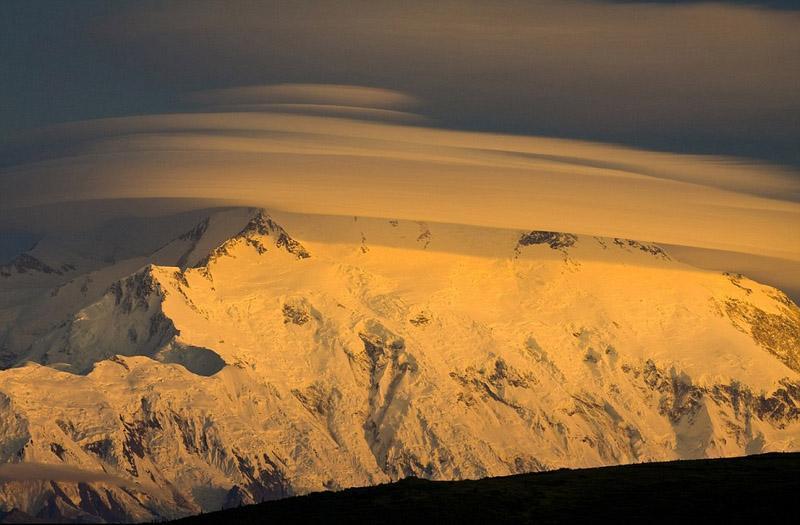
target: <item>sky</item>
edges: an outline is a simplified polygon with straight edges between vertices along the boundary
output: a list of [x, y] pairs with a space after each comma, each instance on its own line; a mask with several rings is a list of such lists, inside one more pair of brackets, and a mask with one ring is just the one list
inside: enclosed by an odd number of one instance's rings
[[27, 214], [23, 211], [78, 202], [123, 199], [192, 199], [269, 206], [300, 213], [366, 215], [626, 237], [766, 259], [759, 276], [779, 259], [800, 284], [800, 214], [800, 6], [788, 1], [595, 1], [591, 0], [390, 2], [381, 0], [329, 2], [95, 1], [52, 2], [6, 0], [0, 6], [0, 231], [16, 249], [64, 222], [65, 214]]
[[668, 151], [747, 156], [800, 167], [800, 31], [800, 3], [795, 1], [663, 2], [441, 0], [437, 2], [340, 1], [231, 2], [187, 1], [159, 2], [6, 0], [0, 4], [0, 134], [67, 120], [182, 110], [183, 96], [189, 91], [278, 83], [350, 84], [399, 90], [425, 101], [420, 111], [444, 127], [602, 141]]

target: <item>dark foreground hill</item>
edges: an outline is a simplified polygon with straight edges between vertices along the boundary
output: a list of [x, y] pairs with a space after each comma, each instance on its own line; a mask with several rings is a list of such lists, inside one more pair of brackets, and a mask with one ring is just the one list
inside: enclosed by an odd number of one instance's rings
[[667, 462], [578, 470], [566, 470], [492, 478], [473, 481], [433, 482], [414, 478], [379, 486], [313, 494], [227, 510], [179, 520], [180, 524], [221, 523], [295, 523], [299, 522], [398, 523], [484, 522], [488, 524], [501, 523], [586, 521], [659, 522], [695, 523], [702, 519], [713, 523], [751, 520], [755, 523], [794, 522], [800, 517], [797, 503], [800, 496], [800, 453], [768, 454], [740, 458]]

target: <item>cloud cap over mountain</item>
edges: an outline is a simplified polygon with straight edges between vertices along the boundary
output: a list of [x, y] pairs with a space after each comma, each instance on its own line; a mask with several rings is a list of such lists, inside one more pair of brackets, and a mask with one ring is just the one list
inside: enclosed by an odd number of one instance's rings
[[[792, 170], [732, 158], [656, 153], [618, 146], [570, 140], [448, 130], [419, 124], [410, 125], [387, 119], [365, 120], [327, 110], [356, 105], [366, 111], [409, 106], [414, 99], [395, 92], [358, 87], [287, 85], [257, 87], [195, 95], [214, 110], [88, 121], [53, 127], [8, 150], [15, 163], [5, 166], [0, 182], [0, 209], [8, 210], [70, 201], [130, 198], [190, 198], [242, 203], [304, 213], [393, 217], [506, 228], [532, 228], [631, 238], [800, 260], [800, 240], [795, 226], [800, 218], [800, 183]], [[250, 111], [230, 111], [213, 106], [245, 100]], [[314, 112], [287, 112], [282, 103], [293, 100], [292, 109], [303, 108], [309, 99]], [[260, 104], [279, 93], [283, 102], [276, 106]]]

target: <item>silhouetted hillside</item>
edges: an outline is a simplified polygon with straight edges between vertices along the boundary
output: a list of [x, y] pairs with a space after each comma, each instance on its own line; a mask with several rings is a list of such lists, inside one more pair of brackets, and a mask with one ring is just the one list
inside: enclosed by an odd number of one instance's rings
[[796, 519], [796, 502], [800, 492], [800, 453], [768, 454], [740, 458], [641, 464], [591, 469], [567, 470], [492, 478], [474, 481], [434, 482], [414, 478], [379, 486], [313, 494], [206, 514], [177, 521], [183, 524], [210, 523], [277, 523], [302, 522], [403, 523], [473, 522], [498, 523], [582, 521], [662, 522], [671, 521], [694, 523], [701, 519], [715, 522], [752, 520], [756, 523], [769, 523], [781, 519]]

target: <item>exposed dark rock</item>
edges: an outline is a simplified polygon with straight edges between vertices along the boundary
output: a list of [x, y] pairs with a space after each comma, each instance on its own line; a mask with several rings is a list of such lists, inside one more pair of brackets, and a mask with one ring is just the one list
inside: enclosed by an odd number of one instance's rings
[[458, 399], [469, 407], [475, 404], [475, 395], [484, 400], [491, 399], [514, 409], [523, 417], [527, 416], [527, 410], [511, 399], [507, 392], [507, 387], [524, 388], [530, 388], [539, 382], [532, 373], [522, 373], [508, 364], [502, 358], [498, 358], [491, 364], [491, 368], [483, 367], [479, 369], [470, 366], [461, 372], [453, 371], [449, 374], [452, 379], [466, 389]]
[[108, 460], [112, 457], [114, 450], [113, 440], [106, 438], [88, 443], [82, 446], [83, 450], [96, 455], [103, 459]]
[[51, 451], [61, 460], [64, 461], [66, 451], [65, 448], [61, 445], [57, 443], [51, 443], [50, 446]]
[[419, 223], [420, 229], [420, 233], [415, 241], [423, 245], [423, 249], [427, 248], [431, 242], [432, 236], [431, 232], [428, 226], [424, 223]]
[[796, 307], [795, 303], [784, 293], [782, 291], [775, 289], [770, 289], [766, 291], [767, 295], [777, 302], [784, 306], [789, 308]]
[[493, 385], [499, 388], [502, 381], [511, 386], [521, 388], [529, 388], [531, 385], [539, 383], [531, 373], [523, 374], [518, 371], [509, 365], [501, 358], [496, 358], [495, 363], [494, 370], [488, 377], [489, 382]]
[[150, 297], [155, 293], [163, 297], [167, 294], [161, 287], [153, 275], [150, 266], [122, 280], [118, 281], [111, 285], [110, 292], [115, 296], [115, 304], [118, 305], [123, 313], [130, 313], [137, 310], [148, 310]]
[[178, 330], [176, 329], [172, 320], [166, 316], [163, 312], [160, 311], [153, 314], [150, 319], [148, 329], [148, 342], [154, 343], [155, 347], [158, 347], [165, 343], [174, 336], [179, 334]]
[[524, 343], [524, 347], [530, 357], [552, 376], [559, 381], [564, 381], [564, 375], [533, 336], [528, 336]]
[[522, 456], [514, 458], [513, 464], [513, 472], [519, 474], [544, 471], [547, 470], [546, 466], [537, 459], [532, 457], [520, 457]]
[[735, 286], [745, 291], [746, 295], [751, 295], [753, 291], [751, 288], [746, 287], [741, 284], [742, 279], [744, 279], [743, 275], [739, 273], [735, 273], [725, 272], [724, 275], [727, 276], [731, 283]]
[[196, 242], [200, 240], [207, 230], [209, 225], [209, 218], [205, 218], [204, 220], [199, 223], [191, 230], [185, 233], [178, 238], [184, 240], [197, 243]]
[[689, 378], [673, 369], [669, 372], [662, 370], [651, 360], [647, 360], [641, 368], [626, 363], [622, 365], [622, 370], [637, 380], [641, 379], [646, 390], [656, 395], [660, 413], [668, 417], [673, 424], [688, 416], [690, 422], [701, 408], [706, 399], [731, 408], [735, 416], [745, 421], [749, 416], [769, 422], [781, 429], [788, 423], [800, 419], [800, 383], [784, 379], [779, 382], [780, 386], [773, 392], [756, 394], [747, 387], [737, 382], [700, 387], [692, 384]]
[[173, 275], [176, 281], [180, 283], [182, 285], [187, 288], [190, 288], [189, 283], [185, 273], [182, 271], [176, 271]]
[[[363, 342], [365, 351], [372, 364], [373, 371], [379, 370], [386, 366], [387, 361], [396, 361], [398, 356], [405, 348], [405, 341], [401, 338], [386, 341], [379, 335], [367, 333], [358, 333], [359, 336]], [[407, 362], [402, 364], [404, 371], [409, 365]]]
[[787, 423], [800, 419], [800, 382], [792, 382], [785, 378], [780, 383], [780, 387], [770, 394], [763, 392], [757, 394], [745, 386], [735, 382], [729, 385], [715, 385], [708, 390], [709, 395], [718, 403], [731, 406], [735, 415], [745, 418], [752, 417], [770, 422], [780, 428], [784, 428]]
[[787, 380], [783, 380], [780, 387], [768, 397], [762, 394], [757, 398], [757, 404], [756, 408], [758, 416], [762, 419], [769, 419], [775, 421], [783, 428], [783, 422], [797, 420], [800, 416], [800, 383], [796, 382], [792, 383]]
[[424, 313], [420, 313], [409, 321], [412, 325], [420, 327], [421, 326], [425, 326], [430, 323], [430, 319]]
[[577, 236], [569, 233], [564, 233], [544, 231], [530, 231], [532, 232], [522, 234], [518, 242], [518, 246], [526, 246], [543, 244], [547, 244], [551, 249], [558, 250], [562, 250], [573, 246], [577, 240]]
[[295, 255], [299, 259], [309, 258], [310, 254], [305, 249], [299, 242], [293, 239], [284, 231], [279, 226], [275, 225], [276, 229], [280, 229], [280, 233], [278, 235], [278, 239], [275, 244], [279, 248], [283, 248], [288, 252]]
[[303, 325], [310, 320], [309, 312], [300, 306], [284, 304], [282, 310], [284, 318], [284, 324], [292, 323], [296, 325]]
[[[378, 322], [370, 319], [365, 325], [363, 331], [358, 334], [364, 346], [364, 353], [360, 355], [349, 355], [352, 361], [364, 369], [369, 380], [368, 393], [370, 412], [363, 428], [365, 436], [378, 465], [389, 475], [408, 466], [409, 462], [395, 457], [389, 462], [389, 452], [382, 440], [382, 432], [387, 410], [402, 387], [403, 380], [408, 376], [417, 372], [419, 366], [413, 356], [408, 353], [404, 339], [394, 334]], [[389, 432], [395, 432], [393, 428], [389, 427]]]
[[599, 356], [593, 349], [589, 348], [584, 356], [584, 361], [588, 363], [595, 364], [600, 360]]
[[294, 494], [289, 482], [280, 468], [264, 453], [263, 462], [258, 460], [259, 465], [234, 451], [234, 456], [238, 465], [238, 469], [249, 482], [244, 491], [240, 489], [238, 493], [243, 496], [247, 494], [251, 502], [267, 501], [286, 497]]
[[[51, 492], [47, 496], [43, 506], [36, 516], [37, 518], [46, 520], [49, 522], [55, 522], [64, 521], [76, 515], [80, 516], [83, 512], [60, 487], [58, 483], [54, 481], [50, 481]], [[64, 506], [69, 513], [65, 516], [61, 510]]]
[[135, 457], [144, 458], [147, 451], [147, 444], [149, 437], [149, 433], [153, 430], [163, 430], [162, 426], [151, 408], [150, 403], [146, 398], [142, 398], [141, 403], [141, 410], [132, 422], [128, 422], [120, 415], [120, 420], [122, 424], [124, 436], [122, 453], [128, 464], [128, 472], [134, 477], [138, 477], [139, 473], [136, 463]]
[[78, 507], [83, 511], [91, 515], [100, 517], [106, 522], [113, 523], [123, 521], [127, 521], [129, 517], [122, 504], [117, 501], [112, 492], [106, 489], [99, 489], [104, 491], [104, 496], [101, 496], [97, 489], [86, 483], [78, 483], [78, 488], [80, 500]]
[[667, 253], [663, 249], [656, 245], [643, 243], [638, 241], [627, 239], [614, 238], [613, 242], [618, 246], [624, 248], [628, 247], [636, 249], [657, 257], [668, 260], [670, 259]]
[[789, 368], [800, 373], [800, 308], [790, 301], [786, 306], [782, 306], [782, 313], [769, 313], [749, 303], [735, 299], [729, 298], [725, 303], [725, 310], [729, 318], [735, 327], [741, 331], [750, 335], [754, 341], [780, 360]]
[[303, 390], [293, 389], [292, 393], [308, 411], [318, 416], [322, 416], [326, 417], [335, 415], [335, 408], [337, 404], [342, 397], [342, 395], [336, 387], [333, 387], [329, 390], [316, 383]]
[[175, 265], [181, 268], [185, 268], [189, 257], [195, 249], [198, 242], [203, 236], [207, 230], [209, 225], [209, 218], [206, 218], [195, 226], [193, 229], [179, 237], [180, 240], [188, 241], [191, 243], [189, 247], [181, 256]]
[[24, 252], [7, 264], [0, 266], [0, 277], [10, 277], [13, 273], [24, 274], [32, 272], [38, 272], [48, 274], [62, 275], [64, 272], [74, 268], [74, 266], [68, 265], [62, 265], [62, 269], [57, 269], [52, 267], [38, 259]]
[[249, 505], [255, 503], [249, 493], [241, 487], [235, 484], [227, 493], [222, 504], [223, 508], [228, 509], [241, 507], [243, 505]]
[[684, 374], [679, 373], [672, 369], [668, 374], [658, 368], [652, 360], [646, 360], [642, 372], [642, 376], [645, 383], [649, 388], [662, 394], [659, 403], [659, 413], [668, 417], [673, 424], [686, 417], [691, 421], [701, 408], [704, 394], [704, 390], [692, 384], [690, 378]]

